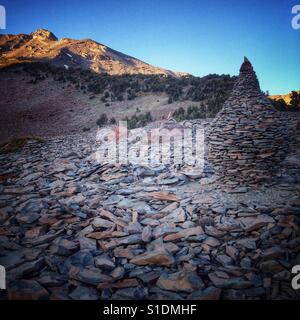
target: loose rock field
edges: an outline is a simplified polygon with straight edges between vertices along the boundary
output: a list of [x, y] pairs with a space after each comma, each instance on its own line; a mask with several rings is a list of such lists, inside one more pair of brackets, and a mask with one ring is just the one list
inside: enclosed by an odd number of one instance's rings
[[8, 289], [5, 298], [12, 299], [244, 299], [298, 299], [300, 294], [291, 287], [291, 268], [300, 262], [300, 233], [299, 229], [300, 211], [300, 151], [294, 148], [283, 163], [272, 184], [226, 190], [219, 183], [210, 167], [207, 163], [201, 176], [193, 174], [195, 168], [185, 168], [163, 165], [148, 167], [136, 165], [115, 165], [96, 162], [93, 157], [95, 146], [93, 132], [84, 136], [73, 136], [40, 142], [29, 142], [22, 151], [0, 156], [0, 263], [7, 269]]

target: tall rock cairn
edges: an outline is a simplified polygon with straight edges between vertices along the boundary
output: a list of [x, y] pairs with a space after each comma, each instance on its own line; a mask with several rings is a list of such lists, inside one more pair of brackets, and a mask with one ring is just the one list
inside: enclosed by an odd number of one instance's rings
[[280, 112], [274, 109], [267, 97], [261, 92], [258, 80], [251, 64], [249, 60], [245, 57], [231, 95], [213, 121], [209, 129], [207, 138], [208, 146], [208, 160], [213, 165], [220, 182], [233, 188], [241, 186], [253, 185], [270, 179], [274, 173], [287, 150], [287, 130], [284, 128]]

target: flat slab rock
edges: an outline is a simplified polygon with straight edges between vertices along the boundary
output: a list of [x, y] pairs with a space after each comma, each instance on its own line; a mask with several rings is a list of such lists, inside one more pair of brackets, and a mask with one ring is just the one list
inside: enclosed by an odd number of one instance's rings
[[163, 248], [162, 248], [152, 251], [143, 253], [143, 254], [136, 256], [132, 259], [129, 261], [134, 264], [143, 266], [148, 265], [150, 265], [171, 266], [174, 262], [175, 261], [173, 257], [168, 251]]

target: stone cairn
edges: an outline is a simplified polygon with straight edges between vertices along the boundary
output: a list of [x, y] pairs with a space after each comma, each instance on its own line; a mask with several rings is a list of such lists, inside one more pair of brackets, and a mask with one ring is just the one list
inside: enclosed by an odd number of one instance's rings
[[222, 109], [213, 121], [208, 131], [207, 141], [208, 143], [208, 160], [214, 167], [217, 176], [222, 184], [233, 188], [241, 186], [254, 185], [260, 182], [267, 181], [271, 178], [287, 151], [290, 130], [288, 130], [287, 119], [283, 120], [281, 113], [273, 108], [265, 94], [261, 92], [258, 80], [251, 64], [249, 60], [245, 57], [244, 61], [240, 69], [240, 73], [235, 84], [231, 95], [224, 105]]

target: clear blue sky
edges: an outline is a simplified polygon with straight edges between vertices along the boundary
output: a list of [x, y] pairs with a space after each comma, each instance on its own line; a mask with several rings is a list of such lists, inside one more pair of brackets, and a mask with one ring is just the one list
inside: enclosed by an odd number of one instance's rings
[[259, 77], [262, 89], [274, 94], [300, 89], [300, 31], [291, 28], [291, 9], [294, 4], [300, 4], [300, 0], [215, 0], [89, 0], [84, 1], [70, 0], [51, 1], [23, 0], [0, 0], [0, 4], [5, 5], [7, 12], [7, 28], [3, 33], [29, 33], [38, 28], [50, 29], [58, 38], [67, 37], [78, 39], [83, 38], [91, 38], [110, 47], [154, 65], [177, 71], [185, 71], [197, 76], [201, 76], [211, 73], [236, 75], [245, 54], [251, 60]]

